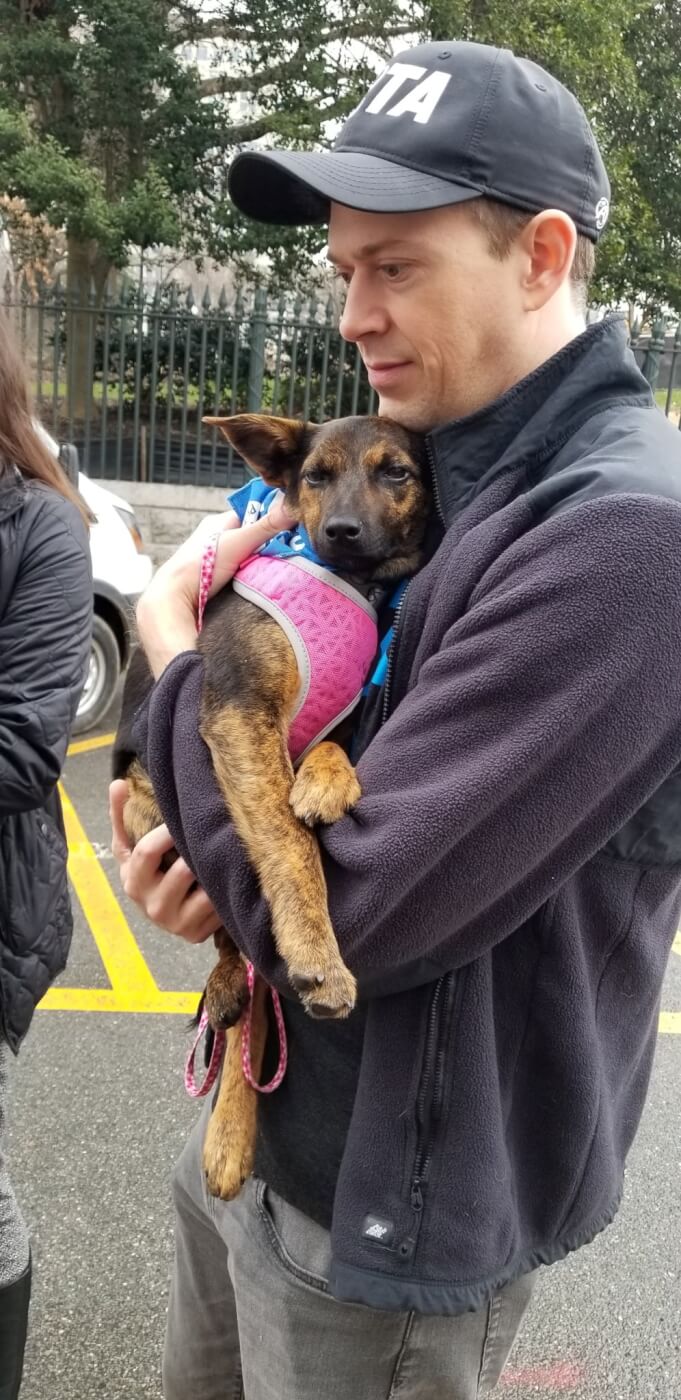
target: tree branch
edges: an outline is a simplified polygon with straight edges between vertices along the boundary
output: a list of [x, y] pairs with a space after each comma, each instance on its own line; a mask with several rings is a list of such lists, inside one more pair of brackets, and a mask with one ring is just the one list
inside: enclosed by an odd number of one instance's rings
[[267, 116], [260, 117], [251, 121], [233, 125], [222, 130], [221, 135], [222, 145], [226, 147], [232, 147], [256, 140], [274, 130], [275, 126], [274, 113]]
[[360, 40], [365, 39], [369, 44], [389, 38], [415, 34], [417, 25], [413, 22], [389, 25], [382, 29], [380, 35], [372, 32], [369, 22], [350, 24], [340, 24], [320, 33], [319, 40], [320, 44], [356, 39]]
[[199, 85], [202, 97], [206, 97], [233, 94], [244, 91], [254, 93], [269, 85], [276, 83], [289, 74], [299, 61], [299, 53], [297, 52], [291, 59], [254, 73], [232, 76], [224, 74], [202, 80]]
[[191, 29], [187, 31], [187, 37], [193, 41], [200, 40], [222, 39], [246, 42], [258, 38], [252, 26], [235, 26], [226, 19], [218, 19], [214, 18], [202, 20], [197, 16], [190, 21]]

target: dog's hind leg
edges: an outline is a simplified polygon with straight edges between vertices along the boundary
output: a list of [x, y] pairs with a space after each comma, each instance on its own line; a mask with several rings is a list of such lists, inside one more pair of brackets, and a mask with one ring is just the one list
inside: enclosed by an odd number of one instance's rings
[[164, 822], [149, 777], [139, 761], [135, 759], [130, 766], [125, 776], [128, 784], [128, 795], [123, 812], [123, 820], [126, 833], [132, 845], [136, 845], [143, 836]]
[[[204, 1140], [203, 1163], [208, 1191], [227, 1201], [236, 1196], [253, 1169], [256, 1131], [257, 1095], [244, 1076], [241, 1051], [242, 1020], [228, 1031], [223, 1068], [217, 1098]], [[256, 1082], [260, 1080], [267, 1030], [265, 998], [267, 989], [261, 979], [256, 979], [251, 1017], [251, 1069]]]
[[221, 929], [216, 933], [214, 941], [218, 952], [218, 961], [209, 974], [205, 988], [203, 1001], [210, 1025], [215, 1031], [226, 1030], [235, 1024], [242, 1014], [248, 999], [248, 987], [244, 962], [237, 948], [225, 930]]

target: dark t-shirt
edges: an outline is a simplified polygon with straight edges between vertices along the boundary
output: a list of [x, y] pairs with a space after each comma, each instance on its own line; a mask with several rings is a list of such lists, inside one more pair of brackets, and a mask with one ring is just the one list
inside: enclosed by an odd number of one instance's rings
[[[299, 1003], [282, 998], [288, 1045], [287, 1070], [281, 1085], [271, 1094], [258, 1097], [258, 1131], [254, 1171], [281, 1197], [326, 1228], [330, 1228], [336, 1184], [355, 1098], [364, 1034], [365, 1008], [360, 1002], [346, 1021], [313, 1021]], [[278, 1042], [272, 1016], [263, 1071], [264, 1083], [273, 1076], [278, 1062]]]

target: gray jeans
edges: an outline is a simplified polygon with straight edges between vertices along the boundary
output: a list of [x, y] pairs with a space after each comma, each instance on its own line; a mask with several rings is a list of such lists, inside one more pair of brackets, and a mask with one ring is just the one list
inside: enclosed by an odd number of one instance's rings
[[489, 1394], [499, 1379], [530, 1298], [535, 1276], [530, 1275], [503, 1289], [479, 1312], [454, 1318], [379, 1311], [334, 1300], [327, 1289], [331, 1245], [327, 1231], [286, 1203], [260, 1180], [250, 1179], [236, 1200], [227, 1204], [209, 1197], [204, 1187], [200, 1150], [210, 1110], [209, 1100], [176, 1166], [173, 1185], [175, 1204], [175, 1254], [163, 1371], [165, 1400], [360, 1400], [475, 1400]]

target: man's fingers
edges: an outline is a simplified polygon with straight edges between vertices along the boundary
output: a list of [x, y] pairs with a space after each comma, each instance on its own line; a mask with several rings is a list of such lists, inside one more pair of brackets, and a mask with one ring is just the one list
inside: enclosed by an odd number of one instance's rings
[[230, 529], [223, 532], [217, 542], [215, 566], [210, 593], [211, 597], [222, 588], [233, 576], [241, 564], [277, 534], [284, 530], [292, 528], [296, 522], [284, 506], [284, 495], [280, 492], [273, 502], [268, 512], [251, 525], [242, 526], [237, 532]]
[[153, 856], [143, 852], [143, 861], [134, 869], [134, 854], [127, 873], [126, 890], [134, 899], [136, 889], [139, 897], [145, 895], [145, 911], [148, 918], [168, 931], [191, 942], [201, 942], [222, 925], [206, 893], [197, 886], [195, 876], [182, 858], [178, 858], [166, 872], [157, 873], [154, 885], [150, 888], [149, 873], [146, 863], [147, 857], [153, 866]]
[[297, 522], [285, 505], [285, 497], [283, 492], [278, 492], [269, 509], [265, 518], [274, 533], [292, 529]]
[[191, 870], [182, 858], [178, 858], [162, 875], [162, 897], [165, 903], [176, 907], [181, 901], [185, 901], [196, 885], [196, 878]]
[[222, 923], [205, 892], [199, 887], [187, 898], [182, 907], [182, 915], [181, 920], [174, 931], [187, 941], [196, 944], [204, 942], [222, 927]]
[[167, 825], [161, 824], [150, 831], [139, 841], [134, 850], [133, 855], [138, 857], [146, 864], [158, 866], [162, 857], [170, 851], [175, 849], [174, 842]]
[[[121, 869], [121, 877], [125, 893], [133, 900], [142, 904], [151, 920], [155, 920], [155, 915], [150, 911], [149, 901], [153, 896], [153, 891], [164, 877], [159, 868], [163, 856], [175, 847], [167, 827], [163, 825], [152, 830], [140, 840]], [[185, 893], [191, 886], [194, 878], [182, 862], [186, 882]], [[174, 875], [176, 883], [182, 874], [181, 870]]]
[[126, 895], [141, 907], [148, 918], [167, 931], [195, 944], [201, 943], [213, 935], [223, 925], [205, 892], [198, 886], [194, 875], [183, 859], [178, 857], [166, 872], [160, 868], [162, 857], [175, 848], [167, 826], [161, 825], [145, 835], [131, 851], [123, 824], [123, 811], [128, 795], [128, 783], [117, 779], [109, 787], [109, 804], [112, 827], [112, 851], [119, 865], [121, 884]]

